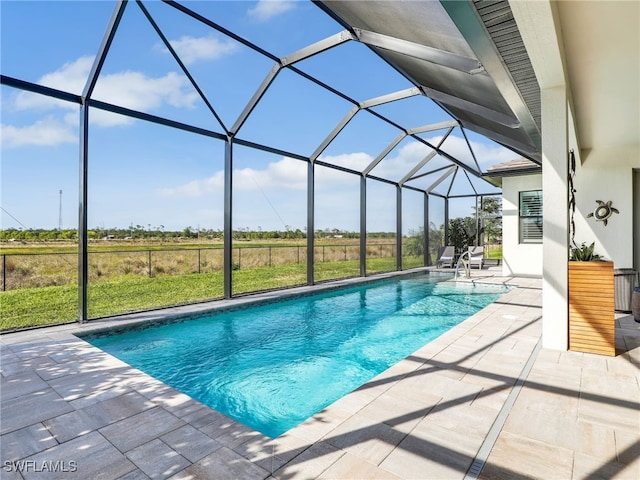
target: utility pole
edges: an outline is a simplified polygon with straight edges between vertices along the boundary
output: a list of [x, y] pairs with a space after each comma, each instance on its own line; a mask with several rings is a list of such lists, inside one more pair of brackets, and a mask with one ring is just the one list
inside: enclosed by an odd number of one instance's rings
[[59, 191], [59, 215], [58, 230], [61, 231], [62, 229], [62, 197], [63, 191], [61, 188]]

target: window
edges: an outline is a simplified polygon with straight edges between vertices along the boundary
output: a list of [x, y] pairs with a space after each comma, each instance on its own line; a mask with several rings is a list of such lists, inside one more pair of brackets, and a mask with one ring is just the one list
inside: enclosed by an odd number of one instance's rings
[[519, 243], [542, 243], [542, 190], [530, 191], [520, 192], [519, 205]]

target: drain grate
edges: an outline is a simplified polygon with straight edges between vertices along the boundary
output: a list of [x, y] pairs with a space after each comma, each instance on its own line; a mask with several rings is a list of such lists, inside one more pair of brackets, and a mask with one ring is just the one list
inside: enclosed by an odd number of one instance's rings
[[522, 388], [531, 370], [541, 348], [541, 339], [537, 344], [520, 374], [494, 422], [480, 448], [475, 458], [465, 476], [463, 480], [473, 480], [478, 479], [486, 463], [490, 453]]

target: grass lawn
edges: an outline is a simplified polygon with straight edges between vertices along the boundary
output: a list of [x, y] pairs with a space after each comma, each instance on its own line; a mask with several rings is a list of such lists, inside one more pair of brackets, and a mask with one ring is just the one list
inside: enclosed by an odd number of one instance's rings
[[[154, 277], [122, 276], [116, 280], [93, 282], [89, 284], [88, 299], [88, 314], [90, 318], [95, 318], [217, 299], [224, 296], [223, 277], [221, 272], [175, 275], [162, 275]], [[78, 295], [77, 284], [18, 289], [0, 292], [0, 331], [36, 326], [74, 322], [78, 317]], [[306, 264], [286, 264], [278, 266], [242, 269], [233, 271], [232, 283], [234, 295], [306, 284]], [[317, 262], [315, 270], [315, 282], [359, 276], [359, 261]], [[395, 270], [395, 257], [367, 259], [367, 273], [375, 273]], [[408, 257], [404, 259], [405, 268], [422, 265], [415, 259]]]

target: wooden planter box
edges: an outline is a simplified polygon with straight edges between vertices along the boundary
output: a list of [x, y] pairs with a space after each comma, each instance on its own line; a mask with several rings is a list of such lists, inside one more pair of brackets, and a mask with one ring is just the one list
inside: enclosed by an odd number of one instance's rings
[[569, 350], [615, 356], [615, 330], [613, 262], [607, 262], [597, 261], [589, 262], [569, 261]]

